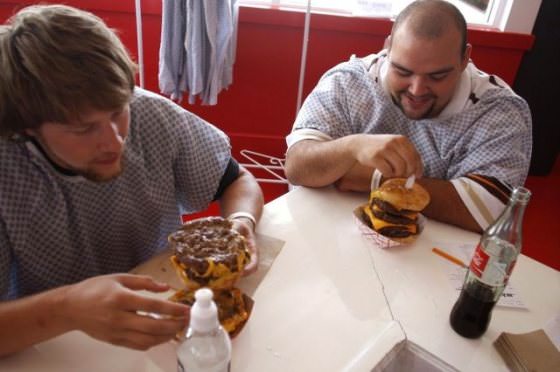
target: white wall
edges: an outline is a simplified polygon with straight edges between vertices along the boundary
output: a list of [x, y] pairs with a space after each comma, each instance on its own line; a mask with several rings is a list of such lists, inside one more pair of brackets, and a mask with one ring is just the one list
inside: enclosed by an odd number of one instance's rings
[[531, 33], [540, 7], [542, 0], [508, 0], [509, 4], [509, 13], [498, 26], [502, 30], [510, 32], [514, 32], [527, 34]]

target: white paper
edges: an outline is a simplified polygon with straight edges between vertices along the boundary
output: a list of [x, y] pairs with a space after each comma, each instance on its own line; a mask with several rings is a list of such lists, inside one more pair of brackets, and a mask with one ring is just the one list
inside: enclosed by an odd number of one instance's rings
[[560, 313], [559, 313], [547, 323], [544, 328], [544, 331], [558, 350], [559, 352], [560, 350]]
[[[464, 262], [468, 266], [473, 253], [474, 253], [475, 245], [471, 244], [459, 243], [455, 244], [446, 242], [447, 243], [438, 243], [437, 246], [440, 249]], [[527, 308], [520, 296], [512, 284], [509, 281], [500, 298], [496, 306], [516, 308], [527, 309]], [[457, 291], [461, 290], [466, 274], [466, 269], [454, 263], [442, 258], [442, 260], [448, 263], [448, 277], [451, 284]]]

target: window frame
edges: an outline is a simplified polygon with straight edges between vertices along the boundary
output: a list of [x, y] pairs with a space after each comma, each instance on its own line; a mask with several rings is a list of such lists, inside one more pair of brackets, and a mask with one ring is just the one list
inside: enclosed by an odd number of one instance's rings
[[[487, 11], [486, 18], [487, 22], [473, 22], [467, 17], [467, 22], [470, 27], [481, 28], [489, 28], [507, 32], [511, 32], [531, 34], [542, 0], [492, 0]], [[263, 8], [282, 9], [290, 9], [300, 11], [306, 11], [307, 5], [307, 0], [238, 0], [239, 5]], [[353, 14], [348, 0], [340, 0], [340, 3], [347, 5], [335, 8], [329, 7], [313, 6], [313, 2], [318, 0], [311, 0], [311, 13], [319, 13], [346, 16], [358, 16], [362, 17], [367, 16], [362, 14]], [[369, 14], [368, 17], [394, 18], [395, 14], [380, 14], [377, 16]], [[397, 11], [404, 7], [403, 3], [410, 1], [408, 0], [399, 0]], [[461, 8], [471, 6], [465, 3]]]

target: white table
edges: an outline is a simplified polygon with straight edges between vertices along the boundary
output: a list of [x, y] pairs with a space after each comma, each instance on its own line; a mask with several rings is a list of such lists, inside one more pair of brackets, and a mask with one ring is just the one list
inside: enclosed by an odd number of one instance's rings
[[[383, 250], [374, 246], [360, 234], [351, 212], [368, 197], [363, 194], [344, 194], [329, 188], [315, 190], [298, 188], [266, 205], [258, 232], [287, 241], [271, 268], [253, 296], [255, 303], [251, 317], [242, 332], [233, 341], [232, 371], [320, 371], [371, 370], [397, 345], [412, 345], [462, 371], [507, 371], [505, 365], [491, 344], [502, 331], [525, 332], [540, 328], [560, 310], [560, 273], [525, 256], [520, 257], [511, 279], [530, 310], [495, 308], [489, 330], [478, 340], [465, 339], [454, 333], [447, 322], [450, 310], [458, 294], [446, 281], [445, 260], [430, 252], [434, 242], [449, 241], [478, 242], [478, 235], [429, 220], [425, 230], [413, 245]], [[0, 361], [0, 371], [175, 371], [175, 346], [172, 342], [158, 346], [146, 352], [139, 352], [98, 342], [79, 332], [71, 332]]]

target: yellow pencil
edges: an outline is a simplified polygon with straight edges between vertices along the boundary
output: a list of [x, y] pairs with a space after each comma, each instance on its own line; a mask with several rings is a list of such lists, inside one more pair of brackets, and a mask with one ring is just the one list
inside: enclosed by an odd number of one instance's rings
[[432, 247], [432, 252], [462, 267], [467, 268], [467, 266], [463, 261], [436, 247], [434, 247], [433, 249]]

